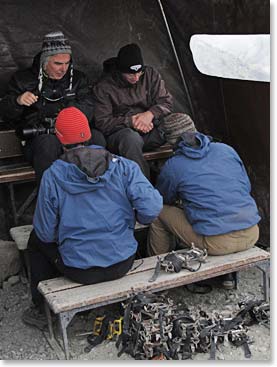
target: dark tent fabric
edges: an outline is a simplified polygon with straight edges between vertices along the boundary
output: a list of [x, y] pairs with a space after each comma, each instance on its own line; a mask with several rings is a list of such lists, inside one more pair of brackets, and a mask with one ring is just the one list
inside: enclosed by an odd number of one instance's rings
[[[199, 130], [217, 137], [230, 144], [240, 153], [248, 169], [253, 186], [253, 193], [257, 201], [263, 218], [261, 224], [262, 230], [261, 241], [269, 242], [269, 182], [270, 178], [269, 167], [270, 140], [269, 83], [251, 82], [223, 79], [201, 74], [194, 65], [189, 43], [192, 34], [270, 34], [270, 2], [266, 0], [85, 0], [64, 1], [43, 0], [37, 1], [1, 0], [0, 34], [0, 98], [4, 95], [8, 80], [16, 70], [30, 66], [34, 55], [40, 51], [43, 36], [50, 31], [62, 30], [72, 45], [74, 62], [76, 66], [87, 73], [93, 84], [101, 74], [103, 60], [116, 55], [120, 47], [131, 42], [137, 42], [142, 49], [146, 64], [152, 65], [159, 70], [175, 100], [175, 111], [189, 113], [194, 119]], [[165, 22], [164, 15], [167, 20], [185, 82], [183, 82]], [[0, 188], [0, 202], [4, 201], [4, 194]], [[0, 128], [6, 128], [4, 124], [0, 122]]]
[[19, 68], [28, 67], [32, 62], [33, 56], [40, 51], [43, 36], [50, 31], [62, 30], [72, 45], [74, 61], [76, 66], [87, 73], [93, 83], [98, 78], [102, 70], [102, 62], [106, 59], [117, 55], [119, 48], [128, 43], [135, 42], [142, 48], [146, 64], [153, 65], [161, 72], [167, 83], [169, 89], [174, 95], [177, 109], [181, 111], [187, 110], [186, 101], [179, 81], [180, 77], [157, 1], [99, 0], [55, 1], [51, 0], [43, 1], [24, 1], [13, 0], [1, 2], [0, 41], [0, 46], [2, 50], [0, 57], [0, 97], [4, 92], [6, 83], [13, 72]]

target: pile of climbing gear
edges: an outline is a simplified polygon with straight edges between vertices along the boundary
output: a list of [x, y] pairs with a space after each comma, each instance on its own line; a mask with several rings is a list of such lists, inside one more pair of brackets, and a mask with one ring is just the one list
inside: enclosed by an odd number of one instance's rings
[[174, 304], [173, 300], [162, 295], [158, 295], [146, 292], [132, 296], [123, 304], [124, 310], [123, 328], [121, 333], [118, 338], [116, 345], [119, 350], [118, 357], [124, 352], [139, 360], [171, 359], [175, 360], [192, 359], [196, 353], [210, 353], [210, 359], [215, 360], [216, 356], [217, 345], [228, 341], [238, 347], [242, 347], [246, 358], [251, 358], [251, 351], [249, 345], [252, 341], [248, 335], [248, 326], [257, 323], [263, 324], [269, 327], [270, 318], [269, 315], [269, 304], [261, 300], [257, 300], [239, 303], [239, 312], [233, 317], [225, 318], [217, 312], [209, 315], [203, 310], [196, 310], [192, 312], [186, 307], [180, 308]]
[[149, 282], [154, 282], [159, 275], [161, 270], [163, 270], [166, 272], [174, 272], [179, 273], [182, 269], [186, 269], [192, 272], [195, 272], [199, 270], [202, 264], [202, 263], [206, 262], [207, 254], [208, 256], [206, 249], [202, 250], [196, 247], [192, 244], [191, 248], [177, 251], [179, 252], [172, 251], [163, 257], [157, 256], [157, 263], [154, 272], [152, 276], [149, 280]]

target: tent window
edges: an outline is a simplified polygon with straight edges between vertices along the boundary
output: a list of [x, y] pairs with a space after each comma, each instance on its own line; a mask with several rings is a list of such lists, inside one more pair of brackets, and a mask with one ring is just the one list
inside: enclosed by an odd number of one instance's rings
[[207, 75], [225, 78], [269, 82], [270, 80], [270, 35], [265, 34], [259, 35], [217, 35], [199, 34], [191, 36], [190, 43], [190, 48], [192, 52], [194, 62], [198, 70], [202, 73]]

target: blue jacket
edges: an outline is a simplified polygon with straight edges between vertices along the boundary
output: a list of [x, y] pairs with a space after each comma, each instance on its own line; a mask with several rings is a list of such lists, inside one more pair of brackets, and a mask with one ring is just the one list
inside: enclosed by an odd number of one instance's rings
[[[134, 229], [136, 218], [140, 223], [145, 224], [152, 222], [162, 209], [162, 197], [145, 177], [136, 163], [127, 159], [112, 155], [107, 151], [95, 146], [72, 149], [73, 153], [79, 152], [88, 154], [87, 160], [89, 168], [94, 164], [94, 174], [99, 169], [98, 158], [105, 154], [111, 156], [110, 160], [103, 161], [106, 166], [102, 175], [91, 177], [76, 165], [60, 159], [54, 162], [50, 168], [45, 171], [41, 183], [33, 222], [35, 231], [42, 242], [57, 242], [61, 256], [65, 265], [83, 269], [95, 266], [106, 267], [122, 261], [135, 254], [137, 247], [137, 242], [134, 236]], [[98, 157], [94, 157], [97, 152]]]
[[174, 204], [176, 199], [181, 199], [183, 204], [183, 209], [188, 220], [196, 233], [209, 236], [212, 235], [224, 234], [233, 231], [245, 229], [258, 223], [260, 219], [255, 201], [250, 194], [251, 189], [250, 182], [243, 164], [240, 158], [233, 148], [223, 143], [212, 143], [207, 135], [196, 133], [196, 138], [200, 143], [200, 147], [194, 148], [186, 142], [184, 135], [173, 157], [168, 160], [163, 167], [157, 181], [157, 188], [163, 196], [165, 204]]

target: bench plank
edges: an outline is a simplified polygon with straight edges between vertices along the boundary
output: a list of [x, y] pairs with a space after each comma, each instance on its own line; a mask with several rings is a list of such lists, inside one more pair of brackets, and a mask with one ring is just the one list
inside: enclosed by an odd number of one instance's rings
[[27, 166], [25, 167], [9, 169], [0, 172], [0, 183], [7, 183], [25, 181], [34, 180], [35, 178], [35, 173], [32, 167], [31, 166]]
[[[44, 281], [39, 283], [39, 288], [40, 292], [44, 295], [69, 289], [74, 289], [78, 287], [85, 287], [82, 284], [71, 281], [64, 277], [59, 277]], [[135, 260], [134, 264], [127, 274], [134, 274], [148, 270], [154, 269], [156, 265], [157, 259], [156, 256], [152, 257], [141, 259]]]
[[172, 156], [173, 152], [172, 146], [166, 144], [158, 148], [153, 151], [149, 152], [144, 152], [143, 155], [145, 159], [151, 161], [151, 160], [166, 159]]
[[[24, 163], [24, 166], [18, 167], [11, 166], [4, 164], [1, 170], [1, 164], [0, 167], [0, 183], [7, 183], [18, 182], [31, 181], [35, 180], [35, 174], [34, 170], [28, 163]], [[172, 155], [173, 151], [170, 145], [165, 145], [151, 152], [146, 152], [143, 154], [145, 159], [148, 161], [155, 160], [164, 159], [168, 158]], [[18, 151], [18, 147], [13, 149], [11, 148], [8, 153], [6, 145], [2, 148], [0, 148], [0, 158], [15, 157], [22, 157], [22, 152]], [[10, 135], [12, 131], [9, 131], [9, 135]], [[3, 136], [4, 132], [1, 132]], [[16, 145], [14, 143], [14, 148]]]
[[246, 251], [228, 255], [220, 256], [209, 256], [206, 263], [203, 264], [199, 271], [193, 273], [185, 269], [178, 273], [166, 273], [162, 270], [156, 281], [151, 283], [148, 281], [153, 273], [154, 263], [156, 265], [156, 257], [152, 257], [146, 264], [153, 268], [149, 270], [139, 271], [132, 273], [131, 272], [122, 278], [117, 280], [90, 285], [76, 286], [72, 289], [69, 288], [69, 283], [64, 283], [68, 288], [57, 292], [54, 288], [54, 282], [50, 288], [44, 286], [45, 282], [40, 282], [38, 287], [39, 291], [43, 294], [49, 306], [55, 314], [71, 310], [89, 306], [92, 308], [102, 304], [106, 304], [118, 302], [129, 297], [131, 293], [135, 293], [145, 291], [158, 291], [168, 289], [214, 277], [228, 273], [238, 271], [254, 265], [270, 258], [270, 254], [263, 250], [255, 247]]

